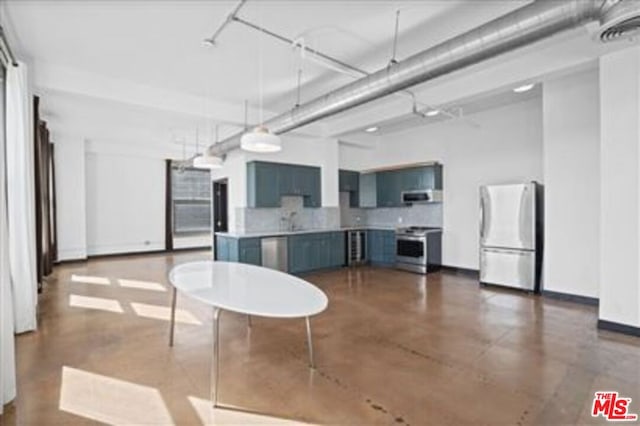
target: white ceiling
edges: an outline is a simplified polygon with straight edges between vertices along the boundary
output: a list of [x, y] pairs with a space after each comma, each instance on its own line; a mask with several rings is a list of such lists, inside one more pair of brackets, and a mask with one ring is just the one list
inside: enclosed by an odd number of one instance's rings
[[[163, 143], [199, 125], [204, 133], [216, 122], [242, 122], [242, 103], [247, 98], [254, 107], [258, 105], [260, 81], [263, 87], [266, 116], [286, 111], [295, 104], [297, 68], [303, 66], [302, 102], [352, 81], [349, 77], [304, 59], [290, 46], [235, 22], [227, 26], [215, 47], [204, 47], [202, 40], [211, 35], [238, 2], [234, 1], [211, 1], [15, 0], [5, 0], [2, 4], [2, 23], [9, 33], [15, 52], [33, 65], [36, 89], [40, 91], [51, 122], [74, 132], [90, 134], [118, 122], [122, 133], [154, 124], [154, 131], [141, 132], [138, 138]], [[399, 60], [519, 7], [529, 1], [512, 0], [348, 1], [299, 1], [249, 0], [240, 11], [239, 16], [292, 39], [302, 37], [308, 45], [369, 72], [385, 67], [390, 59], [396, 10], [401, 9], [398, 54]], [[552, 62], [556, 68], [565, 63], [593, 60], [599, 53], [586, 31], [578, 32], [579, 49], [573, 36], [547, 47], [542, 66]], [[370, 106], [326, 121], [339, 128], [335, 133], [341, 134], [368, 125], [367, 121], [380, 122], [408, 114], [408, 110], [382, 116], [374, 108], [393, 109], [394, 96]], [[179, 95], [188, 99], [189, 107], [169, 118], [152, 99], [135, 107], [128, 106], [127, 94], [141, 92], [130, 87], [163, 90], [163, 96], [175, 96], [177, 106]], [[531, 66], [531, 58], [540, 63], [535, 50], [524, 50], [518, 54], [492, 62], [495, 69], [511, 66], [523, 73], [522, 80], [548, 72]], [[423, 102], [450, 105], [456, 96], [442, 96], [436, 89], [446, 78], [416, 88]], [[62, 68], [76, 72], [67, 79], [66, 86], [54, 87], [56, 83], [47, 69]], [[79, 73], [87, 77], [84, 88], [70, 89]], [[104, 90], [104, 97], [90, 87], [90, 81]], [[507, 84], [498, 74], [493, 88]], [[472, 95], [468, 90], [460, 92], [459, 99]], [[251, 111], [250, 121], [257, 121], [257, 112]], [[116, 101], [108, 92], [122, 94]], [[103, 97], [107, 99], [104, 105], [97, 105]], [[488, 83], [477, 90], [487, 91]]]

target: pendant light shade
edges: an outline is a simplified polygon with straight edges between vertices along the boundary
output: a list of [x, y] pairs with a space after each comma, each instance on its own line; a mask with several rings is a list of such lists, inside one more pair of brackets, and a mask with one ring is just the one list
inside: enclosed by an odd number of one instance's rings
[[223, 167], [223, 159], [220, 157], [210, 155], [206, 153], [196, 156], [193, 160], [193, 167], [201, 169], [217, 169]]
[[277, 152], [281, 150], [282, 146], [280, 137], [269, 132], [267, 128], [262, 126], [258, 126], [253, 131], [243, 134], [241, 138], [241, 148], [246, 151], [254, 152], [267, 153]]

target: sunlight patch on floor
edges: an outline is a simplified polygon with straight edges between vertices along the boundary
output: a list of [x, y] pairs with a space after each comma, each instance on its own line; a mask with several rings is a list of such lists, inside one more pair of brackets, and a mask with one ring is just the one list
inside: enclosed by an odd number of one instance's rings
[[[170, 319], [171, 311], [169, 307], [154, 305], [132, 302], [131, 306], [138, 316], [169, 321]], [[189, 311], [182, 309], [176, 309], [175, 319], [176, 323], [182, 323], [194, 325], [202, 325], [202, 323]]]
[[168, 290], [164, 286], [159, 283], [155, 282], [142, 281], [138, 280], [122, 279], [118, 279], [118, 282], [121, 287], [156, 291], [165, 292]]
[[110, 279], [106, 277], [92, 276], [87, 276], [72, 274], [71, 281], [75, 283], [93, 284], [100, 285], [110, 285], [111, 283]]
[[160, 393], [157, 389], [69, 367], [63, 365], [59, 405], [59, 409], [67, 412], [93, 420], [109, 424], [137, 424], [172, 425], [174, 422], [168, 410]]
[[117, 313], [123, 313], [122, 307], [117, 300], [99, 297], [83, 296], [71, 294], [69, 298], [69, 306], [74, 307], [100, 310]]
[[211, 402], [207, 400], [191, 396], [187, 397], [204, 425], [210, 425], [268, 425], [308, 425], [310, 424], [267, 415], [257, 414], [221, 408], [213, 408]]

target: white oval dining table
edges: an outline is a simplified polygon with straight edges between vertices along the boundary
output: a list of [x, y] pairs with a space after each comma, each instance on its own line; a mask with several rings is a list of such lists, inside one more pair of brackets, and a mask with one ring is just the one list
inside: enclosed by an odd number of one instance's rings
[[310, 317], [324, 311], [329, 303], [323, 291], [305, 280], [286, 273], [258, 266], [232, 262], [210, 261], [198, 261], [177, 265], [169, 272], [169, 281], [173, 288], [172, 296], [169, 345], [173, 347], [177, 290], [194, 299], [213, 307], [213, 335], [211, 387], [211, 397], [214, 407], [218, 407], [219, 343], [219, 322], [221, 311], [225, 310], [248, 315], [250, 325], [250, 316], [258, 316], [274, 318], [305, 318], [309, 356], [309, 366], [315, 369]]

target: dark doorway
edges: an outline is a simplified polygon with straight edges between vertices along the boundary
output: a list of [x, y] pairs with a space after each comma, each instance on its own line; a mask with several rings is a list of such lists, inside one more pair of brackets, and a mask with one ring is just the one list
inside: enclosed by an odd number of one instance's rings
[[228, 184], [226, 178], [225, 180], [215, 181], [213, 183], [213, 198], [214, 220], [214, 232], [228, 232], [228, 211], [227, 213], [228, 205]]

